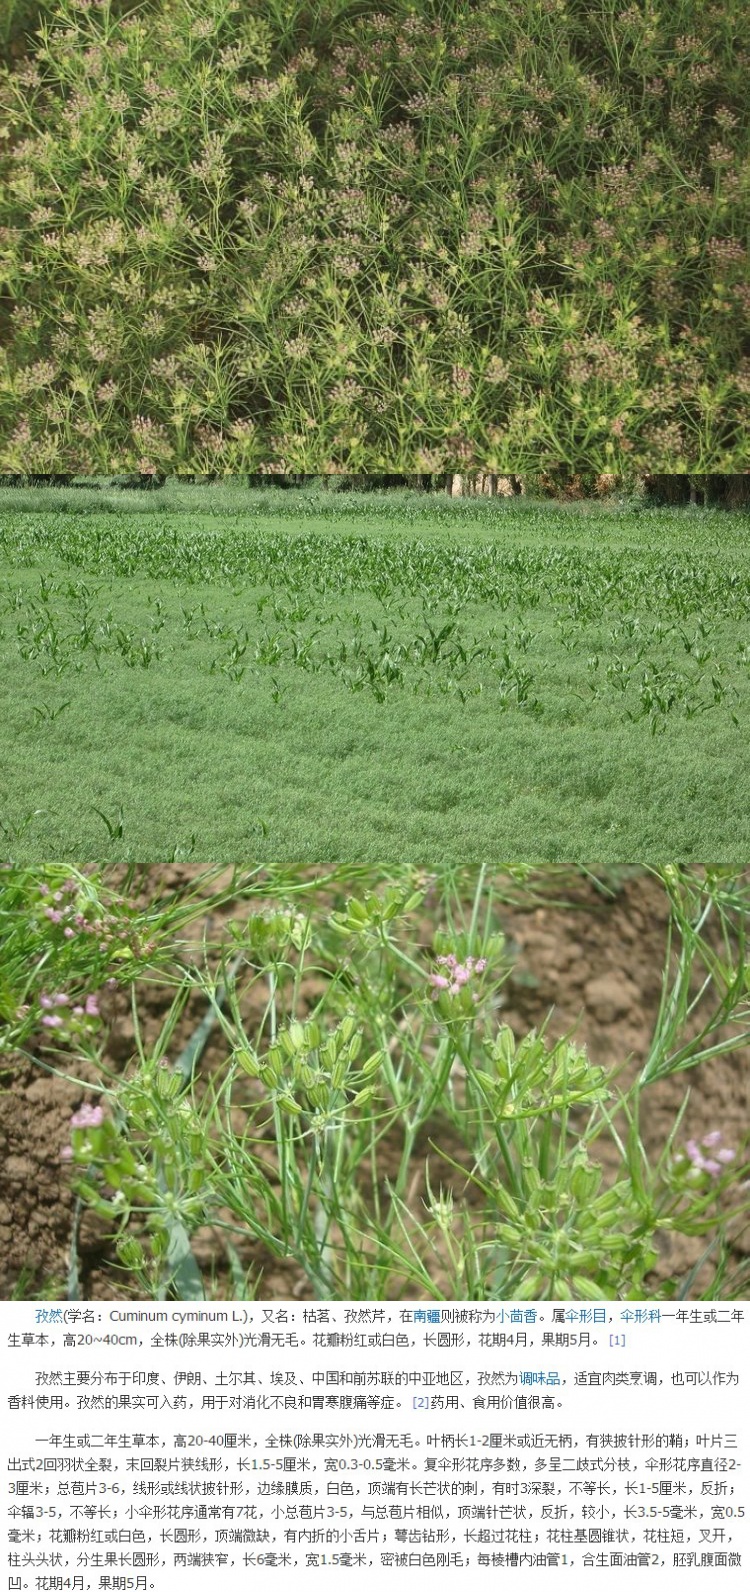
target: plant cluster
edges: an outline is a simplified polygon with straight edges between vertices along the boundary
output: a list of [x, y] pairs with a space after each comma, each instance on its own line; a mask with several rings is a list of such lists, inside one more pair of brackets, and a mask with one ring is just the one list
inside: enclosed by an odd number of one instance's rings
[[130, 984], [135, 976], [160, 963], [171, 925], [184, 917], [184, 909], [175, 916], [138, 908], [123, 894], [74, 866], [50, 864], [40, 870], [0, 867], [0, 1056], [21, 1049], [35, 1033], [58, 1045], [80, 1046], [84, 1041], [97, 1039], [101, 1030], [99, 992]]
[[663, 9], [650, 0], [394, 0], [382, 11], [345, 0], [271, 0], [260, 8], [232, 0], [164, 0], [119, 11], [106, 0], [60, 0], [43, 6], [34, 52], [0, 74], [0, 469], [261, 471], [587, 469], [746, 470], [748, 366], [746, 52], [741, 0], [679, 0]]
[[[176, 990], [159, 1034], [145, 1045], [133, 999], [136, 1028], [132, 1063], [119, 1075], [98, 1064], [99, 1082], [84, 1087], [59, 1158], [69, 1168], [79, 1200], [107, 1221], [125, 1288], [143, 1297], [204, 1297], [205, 1282], [190, 1244], [195, 1231], [210, 1222], [226, 1250], [238, 1296], [262, 1296], [262, 1276], [243, 1273], [239, 1238], [260, 1240], [268, 1255], [295, 1262], [318, 1298], [641, 1298], [649, 1296], [660, 1231], [707, 1236], [709, 1246], [690, 1275], [658, 1286], [654, 1297], [684, 1297], [709, 1253], [719, 1266], [703, 1297], [741, 1297], [743, 1267], [729, 1274], [730, 1232], [749, 1208], [747, 1144], [723, 1145], [721, 1128], [683, 1145], [681, 1127], [687, 1096], [655, 1162], [648, 1159], [639, 1124], [650, 1086], [673, 1073], [703, 1066], [750, 1038], [745, 930], [750, 899], [744, 877], [731, 869], [693, 870], [671, 866], [658, 870], [672, 906], [661, 1006], [648, 1055], [636, 1080], [622, 1089], [570, 1034], [552, 1043], [541, 1029], [518, 1039], [499, 1016], [512, 963], [496, 911], [511, 880], [479, 870], [472, 887], [447, 870], [427, 878], [410, 869], [352, 880], [340, 869], [327, 901], [311, 879], [265, 878], [247, 890], [249, 911], [201, 963], [175, 961], [164, 977]], [[175, 1028], [190, 995], [198, 991], [208, 1004], [199, 1039], [176, 1055]], [[9, 874], [4, 880], [19, 933], [23, 933], [23, 892], [35, 924], [39, 885], [30, 874]], [[225, 1059], [202, 1077], [199, 1058], [208, 1020], [222, 1031]], [[605, 1138], [617, 1148], [618, 1172], [605, 1179], [597, 1148]], [[521, 870], [515, 889], [532, 900], [535, 881]], [[425, 1174], [422, 1204], [413, 1199], [413, 1178], [421, 1163]], [[458, 988], [436, 986], [437, 967], [448, 967]]]

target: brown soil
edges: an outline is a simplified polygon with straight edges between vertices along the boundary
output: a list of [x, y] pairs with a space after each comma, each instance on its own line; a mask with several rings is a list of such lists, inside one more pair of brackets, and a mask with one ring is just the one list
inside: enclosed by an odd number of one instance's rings
[[[577, 907], [502, 908], [501, 918], [517, 963], [506, 989], [503, 1016], [519, 1037], [551, 1015], [547, 1032], [556, 1037], [574, 1028], [595, 1062], [611, 1070], [630, 1057], [622, 1082], [630, 1080], [645, 1058], [659, 1005], [668, 909], [661, 887], [650, 877], [629, 869], [610, 900], [586, 881], [565, 894]], [[37, 1062], [18, 1060], [4, 1078], [0, 1107], [0, 1298], [11, 1295], [21, 1279], [24, 1296], [65, 1298], [73, 1203], [58, 1148], [67, 1140], [70, 1113], [86, 1096], [81, 1085], [48, 1076]], [[688, 1087], [690, 1092], [681, 1139], [721, 1127], [726, 1142], [737, 1149], [745, 1142], [749, 1119], [747, 1051], [736, 1049], [700, 1068], [673, 1076], [650, 1089], [641, 1128], [649, 1157], [657, 1158]], [[81, 1291], [84, 1298], [116, 1298], [123, 1293], [103, 1221], [86, 1212], [81, 1223], [78, 1244]], [[294, 1264], [281, 1265], [251, 1241], [235, 1243], [243, 1265], [261, 1277], [258, 1294], [265, 1299], [309, 1296], [308, 1284]], [[125, 992], [111, 997], [106, 1060], [115, 1068], [123, 1067], [133, 1055], [133, 1024]], [[425, 1192], [424, 1161], [429, 1154], [432, 1186], [452, 1186], [457, 1197], [474, 1202], [458, 1172], [451, 1176], [430, 1147], [428, 1134], [416, 1153], [409, 1201], [416, 1209]], [[194, 1247], [213, 1297], [232, 1296], [223, 1248], [214, 1229], [205, 1229], [195, 1236]], [[665, 1235], [653, 1282], [684, 1274], [703, 1251], [707, 1240]], [[171, 997], [161, 986], [145, 984], [138, 990], [138, 1010], [146, 1044], [157, 1035]], [[144, 896], [182, 882], [197, 870], [160, 868], [143, 873], [139, 887]], [[176, 1035], [177, 1047], [188, 1039], [204, 1010], [198, 996], [191, 999]], [[214, 1031], [201, 1062], [202, 1075], [221, 1064], [227, 1050], [220, 1032]], [[615, 1145], [602, 1140], [601, 1158], [608, 1176], [614, 1176], [618, 1159]], [[435, 1139], [464, 1165], [465, 1154], [436, 1123]], [[750, 1238], [743, 1228], [733, 1240], [737, 1258], [750, 1254]], [[384, 1145], [383, 1173], [391, 1172], [398, 1153], [396, 1141]], [[692, 1287], [694, 1295], [705, 1285], [713, 1262], [708, 1260]], [[199, 956], [203, 925], [193, 926], [194, 955]], [[310, 1000], [320, 993], [321, 984], [311, 981], [305, 987]], [[234, 910], [229, 906], [217, 918], [226, 920]]]

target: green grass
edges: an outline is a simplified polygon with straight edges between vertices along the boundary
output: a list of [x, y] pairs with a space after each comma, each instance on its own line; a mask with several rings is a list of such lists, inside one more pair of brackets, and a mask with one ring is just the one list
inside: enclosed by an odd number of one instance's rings
[[683, 859], [729, 861], [749, 855], [748, 753], [750, 565], [745, 518], [707, 512], [485, 503], [388, 494], [255, 493], [226, 485], [207, 499], [175, 484], [157, 504], [147, 493], [89, 508], [85, 492], [64, 494], [79, 512], [52, 512], [57, 496], [4, 494], [0, 503], [0, 653], [6, 702], [0, 801], [3, 847], [16, 860], [65, 859], [374, 861], [383, 858], [465, 863], [508, 856], [531, 862]]

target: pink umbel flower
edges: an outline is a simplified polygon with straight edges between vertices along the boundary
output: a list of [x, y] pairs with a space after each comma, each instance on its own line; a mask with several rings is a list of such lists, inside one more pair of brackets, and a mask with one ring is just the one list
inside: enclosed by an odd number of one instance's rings
[[93, 992], [81, 995], [77, 999], [62, 992], [52, 994], [45, 992], [39, 995], [40, 1020], [43, 1027], [56, 1030], [58, 1041], [70, 1042], [77, 1037], [90, 1035], [97, 1024], [102, 1021], [98, 994]]
[[[736, 1152], [727, 1147], [719, 1148], [723, 1135], [721, 1130], [713, 1130], [701, 1139], [700, 1147], [694, 1138], [686, 1142], [686, 1152], [693, 1165], [697, 1170], [708, 1173], [714, 1177], [718, 1176], [726, 1165], [735, 1159]], [[714, 1157], [704, 1155], [703, 1151], [712, 1149], [716, 1152]]]
[[104, 1119], [104, 1114], [102, 1106], [93, 1106], [85, 1102], [71, 1118], [71, 1128], [93, 1128], [101, 1126]]
[[464, 962], [460, 962], [454, 953], [436, 957], [437, 965], [446, 969], [446, 973], [435, 973], [428, 975], [428, 983], [432, 986], [432, 1000], [437, 1000], [443, 991], [452, 996], [457, 996], [469, 982], [474, 974], [481, 975], [486, 967], [486, 959], [467, 957]]
[[[70, 1118], [70, 1125], [71, 1131], [93, 1129], [100, 1127], [104, 1121], [104, 1111], [100, 1105], [92, 1105], [88, 1102], [84, 1102]], [[74, 1159], [74, 1148], [68, 1143], [62, 1147], [59, 1153], [61, 1161], [70, 1161]]]

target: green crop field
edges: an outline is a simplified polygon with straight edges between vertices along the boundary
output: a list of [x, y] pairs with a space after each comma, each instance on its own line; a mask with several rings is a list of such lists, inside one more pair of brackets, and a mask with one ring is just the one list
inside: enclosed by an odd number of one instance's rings
[[478, 861], [736, 860], [750, 855], [750, 558], [746, 516], [697, 511], [440, 499], [411, 494], [175, 488], [156, 494], [32, 493], [0, 495], [0, 658], [4, 730], [0, 783], [0, 844], [7, 860], [135, 860]]

